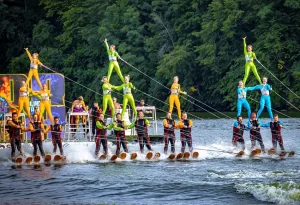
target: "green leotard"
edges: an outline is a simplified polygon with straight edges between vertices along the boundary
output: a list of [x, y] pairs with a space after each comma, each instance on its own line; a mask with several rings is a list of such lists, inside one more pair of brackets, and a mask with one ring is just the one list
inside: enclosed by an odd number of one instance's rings
[[250, 70], [250, 68], [261, 85], [262, 83], [260, 77], [258, 73], [255, 65], [254, 62], [253, 62], [256, 57], [255, 53], [253, 52], [248, 52], [247, 49], [246, 41], [245, 38], [243, 42], [244, 46], [244, 53], [246, 62], [245, 65], [245, 73], [243, 81], [244, 87], [246, 84], [246, 82], [249, 75]]
[[130, 104], [135, 116], [136, 119], [137, 117], [137, 112], [134, 99], [132, 94], [130, 90], [135, 88], [132, 83], [129, 83], [125, 84], [125, 83], [121, 85], [116, 87], [115, 89], [118, 90], [123, 90], [123, 103], [122, 114], [122, 118], [123, 120], [124, 116], [128, 102]]
[[113, 101], [111, 95], [111, 90], [117, 87], [115, 86], [114, 86], [108, 83], [104, 83], [102, 86], [103, 94], [103, 114], [105, 115], [107, 108], [107, 104], [108, 104], [112, 111], [112, 115], [114, 120], [115, 120], [115, 111]]
[[111, 52], [109, 48], [109, 46], [107, 42], [105, 42], [106, 47], [108, 56], [109, 58], [109, 62], [107, 78], [109, 83], [112, 72], [114, 67], [118, 75], [124, 84], [124, 79], [119, 66], [117, 59], [119, 56], [119, 54], [115, 51]]

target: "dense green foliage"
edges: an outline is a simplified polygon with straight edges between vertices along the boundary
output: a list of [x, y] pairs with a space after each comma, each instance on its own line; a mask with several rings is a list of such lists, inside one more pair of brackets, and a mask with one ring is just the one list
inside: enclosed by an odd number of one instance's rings
[[[1, 43], [1, 70], [5, 73], [28, 73], [28, 60], [22, 48], [27, 47], [33, 52], [39, 52], [41, 61], [46, 65], [74, 80], [96, 91], [101, 93], [101, 77], [107, 73], [108, 58], [103, 41], [107, 37], [109, 44], [115, 44], [121, 57], [140, 70], [168, 87], [171, 86], [173, 76], [178, 75], [183, 89], [195, 98], [219, 110], [234, 110], [236, 105], [236, 90], [238, 80], [243, 78], [245, 62], [243, 52], [242, 36], [247, 36], [247, 43], [251, 43], [259, 60], [284, 83], [300, 96], [300, 4], [298, 0], [264, 0], [260, 1], [248, 0], [192, 0], [188, 1], [174, 0], [83, 0], [46, 0], [17, 3], [13, 0], [1, 2], [0, 10], [2, 18], [0, 27]], [[168, 90], [131, 67], [119, 61], [123, 74], [130, 74], [132, 83], [139, 89], [134, 94], [136, 99], [145, 98], [147, 103], [156, 105], [162, 108], [168, 107], [158, 100], [167, 99], [169, 94]], [[300, 99], [287, 90], [262, 67], [256, 63], [260, 76], [269, 76], [269, 82], [273, 88], [283, 99], [272, 93], [273, 106], [276, 109], [293, 109], [285, 100], [299, 107]], [[77, 96], [83, 95], [87, 102], [92, 102], [95, 98], [95, 93], [86, 91], [81, 87], [67, 80], [66, 89], [66, 100], [71, 101]], [[182, 107], [186, 110], [200, 110], [201, 103], [189, 98], [190, 102], [182, 98]], [[254, 108], [260, 105], [250, 99], [259, 100], [260, 93], [254, 92], [249, 95], [249, 101]], [[251, 71], [247, 85], [252, 86], [258, 83]], [[121, 84], [119, 78], [114, 71], [111, 83], [117, 85]], [[101, 96], [96, 94], [96, 100], [101, 101]], [[114, 96], [121, 98], [118, 93], [113, 93]], [[49, 72], [43, 68], [41, 72]]]

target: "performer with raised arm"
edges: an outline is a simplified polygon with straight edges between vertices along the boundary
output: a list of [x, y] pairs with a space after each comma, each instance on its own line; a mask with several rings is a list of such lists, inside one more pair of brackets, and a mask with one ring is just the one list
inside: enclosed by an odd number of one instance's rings
[[118, 63], [117, 58], [121, 57], [118, 54], [115, 49], [115, 45], [111, 45], [109, 46], [107, 42], [107, 39], [105, 39], [104, 42], [106, 46], [107, 52], [109, 59], [110, 62], [108, 68], [108, 70], [107, 79], [109, 83], [112, 72], [114, 67], [116, 71], [122, 82], [124, 83], [124, 79], [120, 68]]
[[251, 110], [250, 106], [246, 98], [247, 94], [248, 91], [252, 91], [256, 89], [256, 87], [244, 87], [243, 81], [239, 81], [237, 91], [238, 96], [237, 107], [237, 116], [240, 116], [242, 111], [242, 108], [245, 107], [247, 109], [248, 113], [248, 118], [250, 121]]
[[39, 78], [38, 71], [38, 67], [39, 65], [43, 65], [39, 60], [39, 58], [38, 60], [39, 54], [37, 53], [33, 53], [33, 55], [31, 55], [28, 49], [29, 48], [25, 48], [25, 50], [30, 60], [30, 70], [26, 81], [26, 85], [28, 85], [30, 80], [32, 79], [32, 76], [34, 76], [40, 88], [41, 89], [42, 89], [42, 85]]
[[186, 92], [182, 91], [181, 92], [180, 84], [178, 84], [178, 80], [179, 80], [178, 76], [175, 76], [173, 79], [173, 83], [171, 87], [171, 94], [169, 98], [169, 103], [170, 107], [169, 108], [169, 112], [172, 114], [174, 104], [174, 102], [177, 108], [178, 114], [179, 121], [180, 119], [181, 121], [181, 110], [180, 105], [179, 94], [187, 94]]
[[124, 117], [126, 109], [128, 102], [129, 102], [134, 113], [135, 119], [137, 118], [137, 112], [135, 104], [135, 101], [132, 94], [131, 89], [136, 89], [130, 81], [129, 83], [130, 79], [129, 75], [126, 75], [125, 78], [125, 83], [119, 86], [116, 86], [115, 89], [118, 90], [123, 90], [123, 102], [122, 115], [122, 119], [124, 119]]
[[248, 78], [250, 70], [250, 68], [261, 85], [262, 84], [261, 79], [257, 71], [257, 69], [253, 61], [256, 59], [256, 55], [255, 54], [252, 50], [253, 49], [252, 45], [246, 45], [246, 37], [244, 37], [243, 40], [244, 49], [245, 61], [246, 59], [245, 68], [245, 72], [243, 82], [244, 85], [246, 85], [246, 82]]

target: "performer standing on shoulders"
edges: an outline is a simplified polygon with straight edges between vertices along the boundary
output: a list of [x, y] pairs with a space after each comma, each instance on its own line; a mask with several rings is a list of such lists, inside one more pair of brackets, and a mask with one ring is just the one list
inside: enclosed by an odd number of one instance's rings
[[181, 91], [180, 84], [178, 84], [178, 80], [179, 80], [178, 76], [175, 76], [173, 79], [173, 83], [171, 87], [171, 94], [169, 98], [169, 105], [170, 103], [169, 112], [172, 114], [174, 104], [174, 102], [177, 108], [179, 120], [181, 120], [181, 110], [180, 105], [179, 94], [188, 94], [185, 92]]
[[101, 144], [102, 144], [104, 152], [105, 155], [109, 154], [108, 153], [107, 136], [106, 133], [108, 128], [108, 130], [109, 130], [113, 128], [113, 123], [109, 125], [106, 124], [104, 120], [104, 114], [100, 112], [99, 117], [96, 122], [96, 130], [97, 130], [96, 134], [96, 138], [95, 142], [96, 144], [95, 155], [98, 156]]
[[255, 54], [252, 50], [252, 45], [246, 45], [246, 37], [244, 37], [243, 40], [244, 49], [245, 61], [246, 59], [245, 68], [245, 73], [243, 81], [243, 84], [246, 85], [247, 78], [248, 78], [250, 70], [250, 68], [261, 85], [262, 83], [260, 77], [257, 71], [257, 69], [253, 61], [256, 59], [256, 55]]
[[29, 129], [31, 133], [31, 141], [33, 145], [34, 149], [33, 154], [33, 156], [36, 156], [37, 154], [37, 150], [39, 146], [40, 153], [44, 158], [45, 154], [43, 147], [43, 138], [44, 124], [40, 121], [38, 121], [38, 116], [39, 115], [35, 114], [33, 116], [33, 122], [30, 122], [29, 125]]
[[233, 137], [232, 142], [234, 147], [238, 147], [237, 146], [238, 141], [242, 146], [242, 149], [244, 152], [245, 148], [245, 143], [243, 135], [244, 135], [244, 130], [246, 130], [246, 127], [243, 123], [242, 125], [242, 120], [243, 120], [242, 116], [238, 116], [236, 121], [233, 126]]
[[119, 86], [116, 86], [115, 89], [118, 90], [123, 90], [123, 104], [122, 115], [122, 119], [124, 119], [124, 117], [126, 109], [128, 102], [129, 102], [134, 113], [135, 119], [137, 118], [137, 112], [135, 104], [135, 101], [132, 94], [131, 89], [136, 89], [130, 81], [129, 83], [130, 79], [129, 75], [126, 75], [125, 78], [125, 83]]
[[237, 107], [238, 113], [237, 111], [237, 116], [240, 116], [242, 111], [242, 108], [245, 107], [247, 109], [248, 113], [248, 119], [250, 120], [251, 111], [250, 106], [246, 98], [247, 94], [248, 91], [252, 91], [255, 90], [256, 87], [244, 87], [243, 81], [239, 81], [237, 91], [238, 96]]
[[38, 57], [39, 57], [38, 53], [33, 53], [32, 57], [28, 49], [29, 48], [25, 48], [25, 50], [30, 60], [30, 70], [26, 81], [26, 85], [28, 85], [30, 80], [32, 79], [32, 76], [34, 76], [40, 88], [41, 89], [42, 89], [42, 85], [39, 78], [38, 71], [38, 66], [40, 65], [44, 65], [39, 61]]
[[15, 147], [17, 147], [17, 148], [20, 153], [20, 155], [23, 155], [22, 148], [22, 140], [21, 131], [27, 131], [27, 129], [26, 129], [22, 126], [20, 121], [18, 121], [18, 116], [16, 112], [13, 112], [12, 115], [12, 120], [8, 120], [7, 125], [8, 123], [8, 130], [10, 138], [11, 151], [11, 155], [12, 161], [15, 157]]
[[107, 105], [109, 105], [109, 107], [111, 110], [112, 116], [114, 120], [115, 118], [115, 110], [113, 102], [111, 95], [111, 93], [112, 89], [116, 89], [116, 86], [111, 85], [108, 81], [108, 78], [105, 76], [104, 75], [102, 79], [103, 85], [102, 84], [103, 96], [103, 114], [105, 115], [107, 109]]
[[265, 152], [265, 148], [260, 131], [260, 124], [261, 124], [257, 118], [255, 113], [253, 113], [252, 112], [250, 121], [248, 122], [248, 126], [250, 129], [250, 139], [252, 144], [251, 148], [254, 149], [256, 145], [256, 141], [258, 141], [260, 145], [263, 152], [264, 154]]
[[17, 115], [19, 119], [21, 113], [24, 107], [24, 109], [27, 115], [28, 119], [31, 119], [31, 116], [29, 106], [29, 94], [33, 94], [33, 91], [27, 87], [27, 86], [25, 82], [26, 81], [22, 81], [22, 85], [19, 90], [18, 108], [18, 112]]
[[105, 39], [104, 42], [106, 46], [107, 52], [109, 59], [110, 63], [109, 64], [107, 78], [109, 83], [112, 72], [114, 67], [116, 71], [122, 82], [124, 83], [124, 79], [122, 74], [117, 59], [118, 58], [120, 57], [118, 53], [115, 50], [115, 45], [111, 45], [109, 46], [107, 42], [107, 39]]
[[180, 128], [181, 139], [182, 149], [181, 147], [181, 152], [184, 153], [185, 151], [186, 144], [188, 145], [190, 153], [191, 151], [191, 154], [193, 150], [192, 143], [191, 129], [193, 125], [193, 124], [192, 120], [188, 120], [187, 118], [187, 114], [188, 113], [184, 112], [182, 114], [182, 120], [179, 122], [178, 127], [179, 128]]
[[177, 126], [175, 121], [172, 119], [171, 114], [170, 112], [167, 112], [166, 117], [163, 121], [164, 129], [164, 153], [167, 154], [168, 147], [169, 141], [171, 144], [171, 152], [174, 153], [175, 153], [175, 132], [174, 132]]
[[138, 141], [140, 148], [140, 152], [143, 153], [144, 153], [144, 145], [146, 144], [148, 151], [152, 151], [151, 145], [150, 143], [150, 139], [148, 133], [148, 128], [150, 125], [149, 121], [146, 119], [144, 119], [144, 114], [141, 110], [139, 113], [139, 117], [138, 118], [135, 122], [135, 127], [137, 134]]
[[260, 90], [262, 95], [260, 99], [260, 108], [257, 115], [257, 119], [260, 116], [265, 106], [266, 105], [270, 119], [273, 120], [273, 115], [271, 105], [270, 90], [271, 92], [272, 88], [268, 83], [267, 85], [267, 80], [269, 80], [265, 77], [263, 77], [263, 83], [264, 84], [255, 86], [256, 91], [257, 90]]
[[38, 92], [34, 92], [41, 97], [40, 105], [39, 116], [39, 121], [42, 121], [43, 117], [42, 118], [45, 109], [46, 111], [46, 112], [49, 117], [52, 124], [54, 124], [54, 122], [51, 110], [51, 102], [50, 98], [52, 95], [46, 84], [44, 84], [42, 90]]

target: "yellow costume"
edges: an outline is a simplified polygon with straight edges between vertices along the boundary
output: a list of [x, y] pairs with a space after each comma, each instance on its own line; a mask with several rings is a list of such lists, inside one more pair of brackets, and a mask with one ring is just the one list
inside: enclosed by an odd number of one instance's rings
[[28, 85], [30, 80], [32, 79], [32, 76], [34, 76], [37, 82], [41, 89], [42, 89], [42, 85], [39, 78], [38, 71], [38, 66], [43, 64], [37, 59], [33, 58], [28, 50], [26, 48], [26, 52], [31, 62], [30, 65], [30, 69], [27, 80], [26, 81], [26, 85]]
[[174, 104], [174, 102], [177, 108], [178, 114], [178, 116], [181, 121], [181, 111], [180, 107], [179, 94], [185, 94], [185, 92], [181, 91], [180, 86], [181, 85], [177, 83], [173, 83], [171, 87], [171, 94], [169, 99], [170, 109], [169, 107], [169, 112], [172, 113]]
[[46, 110], [46, 111], [52, 124], [54, 124], [54, 122], [51, 110], [51, 102], [50, 97], [51, 95], [50, 90], [42, 90], [38, 92], [35, 93], [37, 94], [41, 97], [40, 106], [39, 115], [38, 113], [39, 119], [37, 120], [42, 121], [42, 116], [44, 112], [45, 108]]
[[29, 106], [29, 94], [32, 94], [33, 93], [32, 90], [28, 88], [23, 86], [23, 87], [20, 88], [19, 92], [18, 107], [19, 105], [18, 110], [18, 116], [19, 118], [21, 111], [22, 113], [23, 108], [24, 108], [27, 115], [29, 119], [31, 118]]

